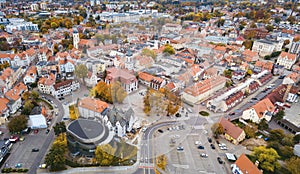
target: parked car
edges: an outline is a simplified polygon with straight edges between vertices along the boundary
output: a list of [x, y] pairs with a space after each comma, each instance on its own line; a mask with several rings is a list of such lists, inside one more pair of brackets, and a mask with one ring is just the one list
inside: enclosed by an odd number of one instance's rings
[[158, 130], [159, 133], [163, 133], [163, 130], [162, 129], [158, 129]]
[[231, 112], [231, 113], [228, 114], [230, 115], [235, 115], [235, 112]]
[[39, 132], [38, 129], [35, 129], [34, 132], [34, 134], [37, 134]]
[[180, 146], [178, 147], [177, 148], [178, 151], [183, 151], [185, 149], [181, 146]]
[[215, 149], [215, 148], [214, 144], [210, 144], [211, 148], [214, 149]]
[[202, 143], [199, 141], [195, 141], [195, 145], [198, 145]]
[[33, 147], [32, 152], [39, 152], [39, 149], [38, 148], [34, 148]]
[[196, 148], [200, 149], [204, 149], [204, 146], [201, 145]]
[[221, 158], [219, 157], [217, 157], [217, 159], [219, 163], [219, 164], [223, 164], [223, 162]]
[[208, 137], [208, 142], [211, 143], [212, 143], [212, 139]]
[[48, 128], [46, 131], [46, 133], [47, 135], [50, 131]]
[[209, 156], [205, 153], [200, 154], [201, 157], [207, 158]]

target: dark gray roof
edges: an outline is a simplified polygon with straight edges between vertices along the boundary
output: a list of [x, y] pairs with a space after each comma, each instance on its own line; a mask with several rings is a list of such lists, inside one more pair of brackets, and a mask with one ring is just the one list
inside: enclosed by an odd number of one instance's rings
[[92, 139], [100, 136], [104, 130], [104, 126], [101, 124], [97, 122], [92, 120], [79, 119], [74, 121], [69, 124], [68, 129], [70, 131], [74, 134], [78, 136], [79, 138], [86, 139]]

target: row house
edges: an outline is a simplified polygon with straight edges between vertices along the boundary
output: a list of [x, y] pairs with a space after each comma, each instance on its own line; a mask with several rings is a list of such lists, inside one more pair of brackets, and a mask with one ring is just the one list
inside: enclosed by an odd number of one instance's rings
[[193, 85], [186, 88], [182, 94], [182, 98], [186, 101], [190, 103], [196, 103], [202, 100], [205, 100], [215, 92], [225, 87], [225, 84], [227, 80], [228, 79], [222, 76], [216, 76], [196, 83]]
[[66, 80], [55, 84], [53, 89], [55, 90], [52, 93], [53, 96], [57, 98], [63, 97], [67, 95], [69, 95], [74, 91], [80, 88], [80, 83], [78, 81], [70, 80]]
[[37, 76], [37, 70], [35, 66], [30, 66], [32, 67], [29, 67], [24, 77], [23, 76], [23, 81], [25, 85], [31, 84], [36, 82]]
[[10, 113], [14, 113], [22, 106], [22, 102], [21, 97], [22, 99], [22, 94], [28, 90], [27, 86], [20, 82], [12, 88], [12, 89], [5, 93], [5, 97], [9, 100], [8, 106], [10, 110]]
[[106, 70], [107, 74], [106, 79], [105, 77], [105, 82], [106, 84], [110, 84], [114, 82], [119, 81], [123, 87], [126, 92], [129, 93], [133, 92], [134, 91], [138, 90], [138, 81], [134, 75], [129, 73], [128, 71], [116, 68], [110, 68]]
[[248, 89], [249, 94], [251, 94], [258, 90], [260, 86], [258, 82], [257, 81], [253, 81], [249, 84]]
[[43, 77], [39, 79], [38, 84], [38, 90], [43, 93], [53, 95], [53, 91], [55, 91], [54, 89], [54, 85], [56, 80], [56, 76], [52, 73], [51, 73], [47, 76]]
[[249, 120], [255, 123], [259, 123], [262, 119], [267, 119], [265, 120], [270, 121], [275, 110], [275, 107], [269, 98], [265, 98], [254, 105], [250, 108], [243, 111], [242, 118], [242, 119], [247, 120]]
[[138, 75], [139, 79], [138, 77], [139, 82], [153, 89], [157, 90], [165, 86], [167, 82], [163, 79], [159, 77], [156, 77], [152, 75], [145, 72], [140, 72]]
[[271, 80], [273, 76], [271, 73], [266, 73], [268, 74], [262, 75], [262, 76], [258, 78], [258, 82], [261, 86], [265, 84]]
[[226, 111], [231, 108], [232, 108], [238, 104], [242, 101], [244, 97], [244, 93], [241, 91], [239, 91], [231, 95], [226, 99], [225, 98], [225, 103], [227, 107]]
[[298, 55], [285, 52], [280, 52], [282, 53], [278, 56], [276, 64], [284, 66], [286, 69], [290, 70], [295, 63], [296, 63], [297, 59], [297, 56]]
[[236, 70], [232, 72], [232, 76], [231, 79], [234, 80], [240, 80], [244, 78], [246, 74], [246, 72], [242, 70]]
[[221, 117], [219, 121], [219, 124], [221, 124], [223, 128], [224, 132], [224, 135], [225, 139], [236, 145], [238, 144], [245, 139], [246, 135], [244, 131], [244, 130], [232, 123], [230, 121], [223, 117]]

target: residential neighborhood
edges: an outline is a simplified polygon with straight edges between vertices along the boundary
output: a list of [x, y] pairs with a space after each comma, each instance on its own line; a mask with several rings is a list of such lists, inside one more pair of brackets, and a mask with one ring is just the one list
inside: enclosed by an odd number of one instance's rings
[[193, 174], [197, 173], [238, 174], [298, 174], [300, 161], [300, 114], [299, 110], [300, 78], [300, 0], [245, 0], [241, 1], [225, 0], [156, 0], [150, 1], [74, 0], [12, 1], [0, 0], [0, 161], [1, 173], [129, 173], [137, 174], [174, 173]]

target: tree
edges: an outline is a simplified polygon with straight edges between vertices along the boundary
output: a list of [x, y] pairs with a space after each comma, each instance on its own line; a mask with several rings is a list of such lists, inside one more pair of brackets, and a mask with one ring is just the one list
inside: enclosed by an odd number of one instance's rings
[[256, 132], [258, 130], [253, 127], [252, 128], [248, 125], [247, 124], [244, 128], [245, 134], [246, 134], [246, 138], [254, 138], [255, 136], [255, 134]]
[[24, 115], [19, 115], [14, 117], [9, 121], [8, 126], [8, 128], [10, 132], [15, 133], [21, 132], [23, 130], [27, 127], [27, 124], [28, 120], [26, 116]]
[[222, 125], [219, 123], [214, 123], [211, 128], [212, 131], [215, 136], [217, 136], [224, 133], [224, 129]]
[[143, 100], [144, 104], [144, 106], [143, 110], [146, 115], [150, 115], [151, 108], [150, 101], [150, 94], [148, 90]]
[[293, 150], [293, 148], [289, 146], [281, 146], [279, 150], [277, 151], [281, 157], [282, 160], [285, 160], [290, 158], [294, 155]]
[[294, 135], [292, 134], [286, 134], [284, 138], [282, 139], [281, 144], [285, 146], [290, 146], [290, 147], [294, 146]]
[[119, 81], [115, 81], [117, 82], [114, 82], [110, 85], [107, 86], [111, 89], [110, 92], [111, 90], [112, 101], [115, 102], [122, 103], [125, 98], [127, 97], [127, 93], [124, 89]]
[[66, 131], [66, 127], [65, 122], [58, 122], [60, 123], [55, 123], [57, 124], [53, 127], [55, 134], [56, 135], [60, 135], [61, 133], [65, 133]]
[[232, 86], [232, 81], [231, 80], [227, 80], [225, 84], [225, 87], [228, 88]]
[[296, 144], [300, 142], [300, 134], [298, 134], [294, 136], [293, 139], [294, 144]]
[[275, 23], [279, 23], [281, 20], [281, 18], [277, 16], [278, 17], [275, 17], [274, 21], [275, 19]]
[[31, 95], [32, 99], [37, 100], [39, 97], [39, 93], [37, 91], [33, 90], [31, 93]]
[[144, 48], [142, 51], [141, 55], [142, 53], [142, 55], [152, 57], [155, 61], [156, 56], [157, 56], [155, 52], [154, 51], [147, 48]]
[[268, 32], [272, 32], [274, 29], [275, 28], [271, 25], [266, 25], [266, 30], [267, 28]]
[[88, 70], [86, 66], [87, 65], [81, 64], [75, 67], [75, 75], [79, 78], [81, 78], [84, 83], [84, 79], [87, 77], [88, 71]]
[[224, 76], [231, 79], [232, 75], [232, 70], [227, 70], [225, 69], [223, 73]]
[[258, 125], [258, 129], [261, 130], [267, 130], [269, 125], [268, 126], [268, 121], [267, 123], [266, 119], [262, 119]]
[[156, 159], [156, 163], [159, 168], [163, 170], [167, 169], [166, 168], [167, 163], [167, 159], [166, 155], [163, 154], [163, 155], [158, 156]]
[[290, 158], [290, 159], [286, 161], [286, 168], [293, 174], [299, 174], [300, 172], [300, 164], [299, 166], [300, 162], [300, 158], [298, 157], [294, 157]]
[[34, 107], [34, 103], [33, 105], [32, 100], [26, 100], [23, 108], [21, 114], [24, 115], [29, 115]]
[[253, 43], [253, 41], [251, 40], [245, 40], [242, 45], [246, 48], [244, 49], [252, 49]]
[[175, 50], [174, 49], [171, 45], [167, 44], [166, 44], [164, 49], [163, 52], [163, 53], [167, 53], [167, 54], [171, 55], [175, 54]]
[[114, 149], [110, 144], [106, 144], [98, 146], [97, 147], [95, 153], [95, 157], [97, 161], [100, 165], [101, 166], [109, 166], [111, 165], [113, 161], [115, 156], [114, 155], [116, 151], [115, 147]]
[[275, 120], [279, 120], [283, 119], [283, 118], [285, 114], [283, 110], [279, 110], [273, 117]]
[[178, 111], [179, 107], [178, 105], [174, 106], [174, 104], [170, 101], [169, 101], [166, 109], [167, 113], [167, 115], [173, 115]]
[[269, 136], [269, 140], [272, 141], [281, 141], [285, 136], [284, 131], [281, 129], [274, 129], [276, 130], [271, 130]]
[[252, 154], [255, 158], [255, 159], [259, 161], [259, 165], [262, 169], [270, 172], [274, 172], [275, 169], [279, 169], [280, 167], [280, 165], [277, 160], [281, 157], [276, 153], [278, 152], [272, 148], [267, 148], [263, 146], [258, 146], [260, 147], [254, 147]]
[[47, 166], [50, 166], [50, 171], [58, 171], [63, 170], [66, 168], [65, 165], [65, 155], [67, 147], [67, 145], [66, 134], [60, 134], [55, 140], [48, 154], [46, 155], [45, 162]]

